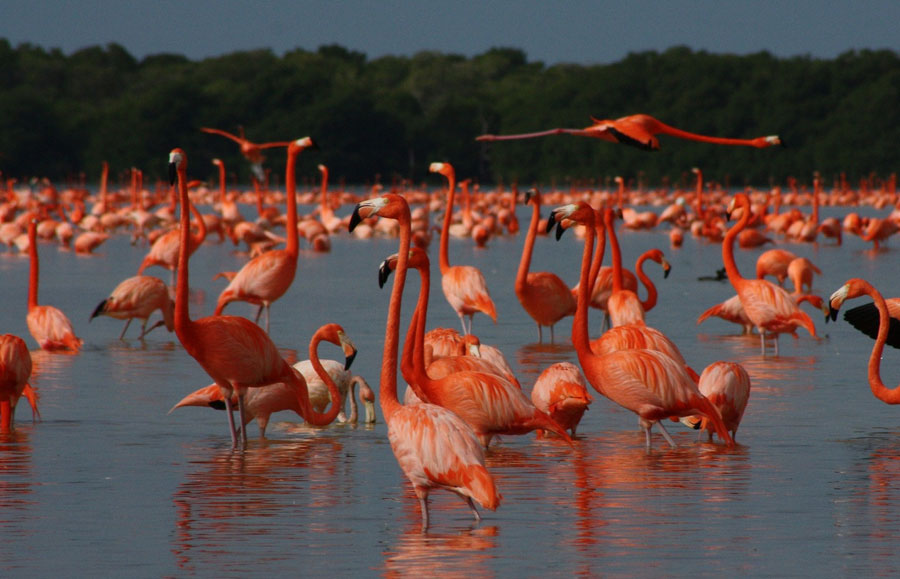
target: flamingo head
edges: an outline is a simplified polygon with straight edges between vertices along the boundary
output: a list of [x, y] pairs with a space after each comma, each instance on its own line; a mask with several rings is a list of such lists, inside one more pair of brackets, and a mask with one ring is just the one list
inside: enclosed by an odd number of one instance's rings
[[528, 189], [525, 193], [524, 201], [526, 205], [534, 199], [536, 204], [540, 205], [541, 197], [539, 190], [536, 187]]
[[180, 148], [175, 148], [170, 151], [169, 156], [169, 179], [170, 185], [174, 185], [177, 178], [177, 174], [179, 170], [186, 170], [187, 161], [184, 151]]
[[376, 216], [380, 216], [397, 220], [404, 218], [408, 221], [410, 220], [410, 212], [408, 204], [402, 196], [395, 194], [386, 194], [381, 196], [368, 199], [357, 204], [352, 214], [348, 229], [351, 233], [361, 221], [370, 217]]
[[556, 240], [560, 239], [565, 230], [576, 224], [581, 224], [591, 228], [594, 228], [594, 210], [586, 203], [582, 201], [558, 207], [551, 212], [547, 222], [547, 234], [553, 229], [554, 225], [557, 227], [556, 234]]

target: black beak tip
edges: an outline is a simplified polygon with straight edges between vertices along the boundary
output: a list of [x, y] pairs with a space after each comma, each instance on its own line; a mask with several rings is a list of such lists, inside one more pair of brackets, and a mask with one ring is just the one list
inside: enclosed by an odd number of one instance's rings
[[357, 351], [354, 351], [354, 352], [345, 358], [345, 361], [344, 370], [349, 370], [357, 354]]
[[389, 277], [391, 273], [391, 270], [388, 266], [386, 261], [380, 265], [378, 275], [379, 288], [383, 288]]
[[664, 279], [667, 279], [671, 271], [671, 268], [669, 268], [664, 270]]
[[561, 224], [557, 224], [555, 235], [556, 240], [559, 241], [565, 232], [567, 230], [563, 228]]
[[170, 163], [168, 171], [169, 181], [169, 185], [174, 185], [177, 179], [177, 168], [175, 163]]
[[354, 210], [348, 227], [348, 231], [352, 233], [356, 227], [362, 220], [362, 219], [359, 213], [359, 207], [357, 206]]
[[829, 306], [829, 316], [832, 321], [836, 321], [838, 313], [838, 310], [833, 308], [834, 307]]

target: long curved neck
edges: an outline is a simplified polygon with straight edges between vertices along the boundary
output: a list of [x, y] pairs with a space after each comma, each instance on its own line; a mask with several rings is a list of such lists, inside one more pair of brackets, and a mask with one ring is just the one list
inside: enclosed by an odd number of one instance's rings
[[900, 386], [890, 389], [885, 386], [880, 375], [880, 364], [890, 325], [890, 315], [885, 300], [872, 286], [866, 283], [863, 290], [872, 298], [879, 313], [879, 328], [868, 364], [868, 379], [872, 393], [880, 400], [889, 404], [900, 404]]
[[596, 283], [602, 265], [602, 261], [604, 257], [606, 244], [606, 234], [602, 216], [595, 212], [595, 228], [597, 248], [594, 253], [589, 275], [589, 280], [592, 286], [586, 289], [592, 295], [593, 293], [593, 287]]
[[615, 231], [613, 219], [613, 215], [611, 211], [605, 211], [604, 220], [612, 254], [613, 280], [613, 291], [616, 292], [620, 291], [624, 288], [622, 268], [622, 262], [620, 249]]
[[655, 307], [658, 297], [656, 288], [651, 279], [644, 273], [643, 268], [644, 263], [649, 257], [646, 252], [640, 256], [635, 266], [635, 272], [637, 276], [646, 288], [648, 294], [646, 299], [640, 302], [645, 312]]
[[193, 323], [190, 318], [188, 305], [189, 297], [189, 280], [188, 263], [190, 255], [190, 212], [191, 206], [188, 196], [186, 181], [186, 168], [182, 165], [177, 168], [177, 184], [178, 198], [181, 204], [180, 227], [180, 238], [176, 281], [175, 302], [175, 328], [176, 334], [182, 344], [190, 343], [190, 335], [193, 329]]
[[738, 222], [727, 231], [722, 243], [722, 256], [727, 275], [732, 285], [736, 287], [737, 283], [743, 279], [737, 267], [734, 256], [734, 241], [739, 234], [746, 226], [750, 217], [749, 203], [747, 203], [747, 198], [741, 194], [737, 197], [739, 205], [742, 209], [741, 217]]
[[540, 215], [540, 197], [536, 195], [533, 204], [533, 210], [531, 219], [524, 244], [522, 253], [519, 264], [515, 281], [515, 290], [518, 294], [525, 288], [534, 246]]
[[29, 257], [30, 261], [29, 274], [28, 305], [29, 312], [38, 305], [39, 262], [38, 255], [36, 237], [36, 223], [30, 222], [28, 226], [29, 250]]
[[314, 335], [310, 342], [309, 349], [309, 357], [311, 365], [319, 377], [323, 380], [331, 395], [332, 402], [328, 411], [324, 413], [319, 413], [314, 410], [309, 400], [308, 390], [302, 393], [306, 399], [306, 404], [308, 408], [308, 415], [304, 415], [305, 420], [313, 425], [320, 426], [324, 426], [329, 424], [334, 421], [343, 406], [340, 392], [332, 378], [322, 365], [317, 353], [318, 347], [324, 336], [322, 327]]
[[451, 173], [448, 177], [448, 189], [445, 214], [442, 226], [439, 251], [439, 269], [443, 275], [450, 267], [448, 255], [449, 247], [449, 228], [451, 223], [456, 184], [455, 174]]
[[[590, 343], [588, 332], [588, 315], [590, 295], [591, 291], [579, 291], [577, 298], [575, 315], [572, 328], [572, 341], [580, 361], [591, 354]], [[589, 275], [595, 232], [595, 223], [591, 223], [585, 228], [586, 232], [580, 272], [579, 288], [589, 288]]]
[[379, 395], [381, 408], [386, 420], [401, 406], [397, 394], [397, 372], [399, 332], [401, 311], [402, 295], [405, 284], [408, 266], [408, 257], [411, 240], [409, 211], [399, 219], [400, 227], [400, 245], [397, 265], [395, 271], [395, 278], [390, 299], [386, 327], [380, 379]]
[[197, 249], [203, 242], [207, 234], [206, 224], [199, 211], [193, 203], [189, 203], [190, 210], [197, 222], [198, 229], [196, 234], [190, 236], [192, 247], [190, 249], [191, 253]]
[[718, 137], [703, 135], [686, 131], [676, 128], [654, 119], [654, 132], [662, 133], [671, 136], [696, 141], [722, 145], [758, 146], [755, 139], [741, 139]]
[[295, 167], [298, 150], [290, 146], [288, 147], [287, 162], [285, 180], [287, 219], [287, 236], [286, 251], [292, 258], [296, 259], [299, 252], [299, 244], [297, 226], [296, 176], [296, 171]]

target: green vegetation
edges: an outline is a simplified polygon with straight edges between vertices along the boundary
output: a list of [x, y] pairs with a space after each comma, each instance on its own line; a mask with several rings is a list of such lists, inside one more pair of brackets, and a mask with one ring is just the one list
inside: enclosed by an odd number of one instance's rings
[[[306, 157], [310, 174], [316, 162], [327, 163], [334, 179], [361, 184], [375, 179], [424, 181], [430, 161], [451, 161], [461, 178], [471, 176], [485, 182], [600, 182], [618, 174], [652, 183], [688, 180], [692, 166], [700, 166], [708, 177], [734, 185], [780, 183], [793, 174], [806, 183], [815, 169], [830, 177], [844, 171], [851, 182], [868, 176], [885, 177], [900, 166], [900, 59], [891, 51], [853, 51], [828, 61], [803, 57], [779, 59], [765, 52], [746, 56], [720, 55], [678, 47], [662, 52], [634, 53], [614, 64], [590, 66], [529, 62], [520, 49], [497, 48], [472, 58], [431, 52], [370, 60], [363, 54], [332, 45], [314, 51], [296, 50], [279, 57], [267, 50], [239, 52], [195, 62], [178, 55], [160, 54], [138, 61], [119, 45], [86, 48], [70, 55], [25, 44], [15, 47], [0, 39], [0, 168], [4, 176], [72, 178], [85, 171], [88, 181], [96, 182], [103, 159], [116, 171], [139, 166], [150, 179], [163, 175], [167, 150], [179, 145], [191, 153], [191, 177], [212, 178], [215, 169], [208, 161], [219, 156], [242, 182], [248, 182], [250, 169], [233, 142], [197, 130], [204, 125], [236, 133], [242, 125], [249, 140], [263, 142], [313, 136], [322, 151]], [[519, 142], [475, 143], [475, 136], [590, 125], [590, 117], [613, 118], [641, 112], [691, 132], [742, 138], [779, 133], [787, 148], [756, 149], [721, 147], [661, 137], [661, 151], [653, 153], [586, 138], [559, 136]], [[267, 164], [277, 175], [283, 170], [283, 156], [269, 150]]]

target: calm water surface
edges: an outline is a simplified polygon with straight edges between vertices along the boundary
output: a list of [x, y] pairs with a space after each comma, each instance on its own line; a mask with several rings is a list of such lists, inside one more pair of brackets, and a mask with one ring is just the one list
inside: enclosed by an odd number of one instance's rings
[[[827, 325], [814, 315], [821, 339], [781, 337], [781, 357], [760, 357], [758, 339], [738, 336], [739, 328], [717, 319], [694, 323], [703, 310], [734, 295], [728, 283], [696, 281], [722, 267], [719, 246], [687, 238], [682, 249], [670, 250], [665, 231], [622, 233], [623, 253], [630, 264], [646, 247], [662, 247], [674, 268], [666, 281], [652, 263], [648, 270], [660, 289], [659, 304], [647, 321], [670, 336], [697, 370], [716, 360], [741, 361], [753, 379], [752, 396], [733, 450], [697, 441], [696, 433], [670, 425], [679, 447], [670, 449], [657, 433], [648, 453], [634, 416], [598, 395], [581, 424], [575, 448], [532, 436], [505, 437], [486, 454], [504, 498], [501, 507], [476, 526], [463, 502], [453, 494], [434, 492], [431, 531], [421, 535], [418, 505], [391, 452], [381, 414], [375, 427], [336, 425], [320, 431], [302, 427], [294, 414], [276, 414], [264, 441], [250, 425], [251, 442], [245, 453], [231, 451], [224, 413], [202, 408], [168, 410], [186, 394], [211, 380], [170, 334], [158, 329], [144, 341], [116, 339], [124, 322], [88, 316], [119, 281], [134, 274], [147, 248], [131, 246], [124, 234], [109, 241], [92, 257], [81, 257], [42, 243], [40, 302], [63, 308], [86, 344], [79, 356], [32, 351], [43, 420], [32, 425], [26, 403], [19, 408], [17, 432], [0, 440], [0, 573], [4, 576], [292, 576], [359, 575], [484, 577], [501, 576], [703, 576], [745, 574], [761, 576], [896, 575], [900, 570], [895, 544], [900, 532], [900, 431], [899, 411], [873, 399], [866, 382], [866, 362], [873, 342], [842, 321]], [[359, 240], [336, 236], [331, 254], [303, 253], [293, 289], [273, 307], [271, 336], [289, 358], [306, 359], [309, 337], [323, 322], [341, 322], [361, 352], [352, 367], [377, 388], [389, 289], [377, 289], [376, 266], [398, 247], [393, 239]], [[527, 390], [546, 365], [576, 359], [569, 338], [571, 320], [558, 324], [555, 344], [537, 344], [537, 329], [518, 304], [512, 287], [523, 235], [493, 240], [486, 251], [462, 240], [451, 243], [451, 263], [478, 265], [484, 273], [498, 309], [498, 325], [478, 316], [473, 327], [483, 341], [501, 347]], [[891, 297], [900, 283], [895, 246], [874, 256], [860, 239], [848, 236], [844, 246], [786, 245], [824, 270], [813, 285], [825, 297], [851, 276], [865, 277]], [[192, 316], [210, 315], [224, 282], [211, 280], [216, 272], [237, 269], [245, 260], [230, 244], [206, 243], [191, 260]], [[25, 324], [28, 260], [12, 253], [0, 256], [0, 330], [21, 336], [36, 349]], [[552, 271], [574, 284], [582, 245], [569, 234], [559, 242], [543, 237], [537, 241], [532, 268]], [[435, 283], [428, 327], [459, 324]], [[886, 384], [895, 384], [900, 357], [889, 348], [882, 363]], [[749, 276], [760, 250], [738, 251], [738, 267]], [[419, 280], [410, 274], [404, 319], [408, 318]], [[227, 313], [252, 316], [251, 305], [232, 304]], [[338, 349], [324, 343], [322, 358], [340, 358]], [[146, 272], [168, 281], [168, 271], [153, 267]], [[592, 313], [592, 333], [599, 334], [600, 317]]]

